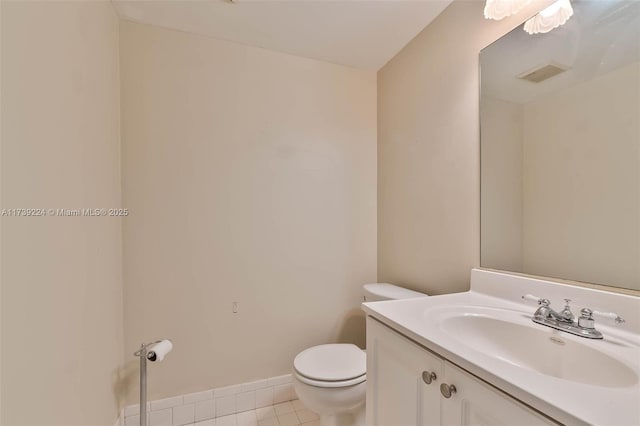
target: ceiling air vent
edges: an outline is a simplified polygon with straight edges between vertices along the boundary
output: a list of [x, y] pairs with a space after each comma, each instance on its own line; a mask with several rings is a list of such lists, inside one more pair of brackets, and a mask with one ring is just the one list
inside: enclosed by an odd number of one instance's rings
[[557, 64], [547, 64], [521, 74], [517, 76], [519, 79], [523, 79], [534, 83], [538, 83], [548, 79], [568, 70], [570, 68]]

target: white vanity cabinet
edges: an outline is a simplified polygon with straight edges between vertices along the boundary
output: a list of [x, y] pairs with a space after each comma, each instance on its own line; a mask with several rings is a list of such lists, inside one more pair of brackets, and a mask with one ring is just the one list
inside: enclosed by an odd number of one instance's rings
[[[368, 316], [367, 321], [367, 376], [366, 417], [368, 426], [440, 425], [440, 393], [438, 387], [439, 379], [443, 376], [444, 360], [436, 356], [375, 320]], [[427, 384], [423, 377], [423, 371], [428, 382], [431, 378], [431, 384]]]
[[[527, 426], [556, 424], [528, 407], [422, 347], [374, 319], [367, 316], [367, 385], [366, 416], [367, 426], [470, 425], [478, 426], [511, 425]], [[455, 392], [445, 399], [440, 389], [441, 385], [455, 385]]]
[[449, 399], [442, 397], [440, 405], [440, 416], [442, 425], [486, 426], [507, 425], [531, 426], [536, 425], [554, 425], [558, 424], [539, 414], [520, 402], [491, 386], [485, 383], [451, 363], [445, 361], [445, 373], [442, 380], [438, 385], [452, 385], [456, 386], [456, 391]]

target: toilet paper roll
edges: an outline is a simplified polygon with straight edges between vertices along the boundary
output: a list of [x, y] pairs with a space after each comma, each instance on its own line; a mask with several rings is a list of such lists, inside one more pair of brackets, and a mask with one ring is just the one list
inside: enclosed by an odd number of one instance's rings
[[173, 346], [171, 340], [163, 340], [155, 345], [148, 351], [147, 358], [151, 361], [162, 361], [168, 352], [169, 353], [171, 351]]

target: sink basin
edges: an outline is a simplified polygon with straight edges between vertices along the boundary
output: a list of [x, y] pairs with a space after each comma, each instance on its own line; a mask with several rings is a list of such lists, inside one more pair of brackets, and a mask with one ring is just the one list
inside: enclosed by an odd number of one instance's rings
[[441, 316], [437, 321], [440, 329], [466, 346], [516, 366], [560, 379], [591, 385], [606, 387], [628, 387], [638, 383], [638, 374], [628, 366], [598, 349], [599, 346], [614, 344], [603, 340], [581, 343], [561, 332], [532, 323], [520, 313], [493, 309], [485, 311], [476, 308], [476, 312], [462, 312]]

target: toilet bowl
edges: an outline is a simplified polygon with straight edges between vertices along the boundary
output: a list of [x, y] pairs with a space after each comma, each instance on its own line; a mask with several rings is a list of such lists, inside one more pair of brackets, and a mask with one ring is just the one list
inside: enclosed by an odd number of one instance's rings
[[340, 426], [353, 424], [358, 414], [358, 409], [364, 405], [366, 390], [366, 357], [364, 352], [356, 346], [351, 344], [327, 344], [313, 347], [301, 352], [294, 360], [293, 377], [293, 383], [295, 392], [306, 407], [320, 415], [322, 425]]
[[[321, 426], [365, 426], [364, 407], [366, 395], [366, 353], [354, 344], [326, 344], [309, 348], [301, 352], [295, 357], [292, 376], [294, 389], [301, 402], [307, 407], [320, 415]], [[364, 284], [364, 298], [365, 302], [423, 297], [428, 295], [385, 283]]]

